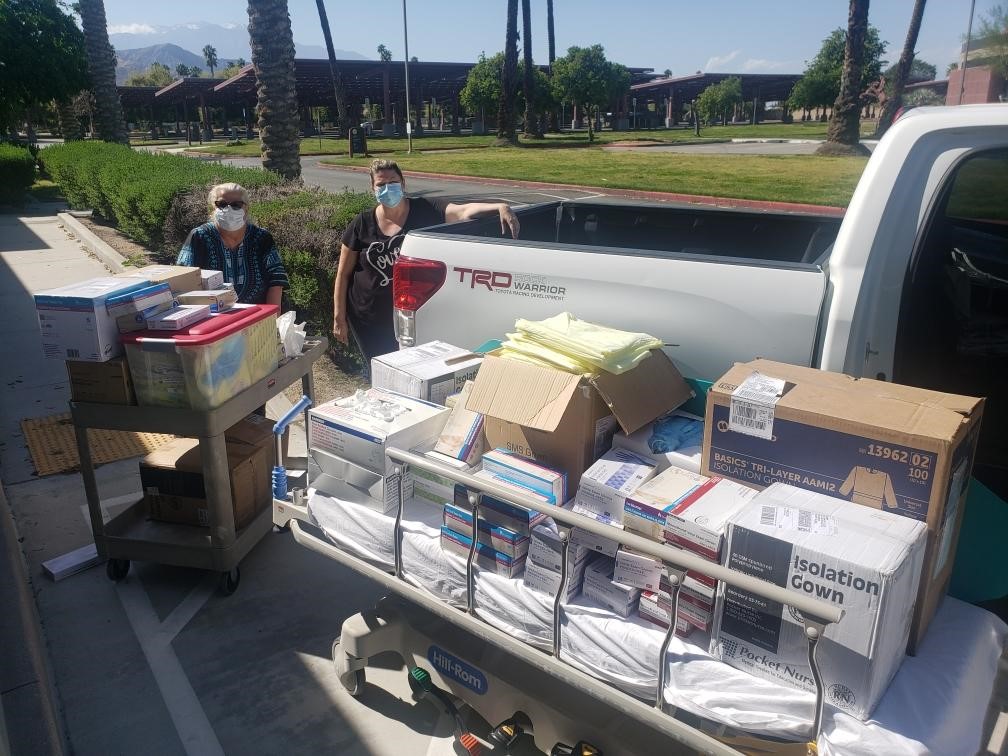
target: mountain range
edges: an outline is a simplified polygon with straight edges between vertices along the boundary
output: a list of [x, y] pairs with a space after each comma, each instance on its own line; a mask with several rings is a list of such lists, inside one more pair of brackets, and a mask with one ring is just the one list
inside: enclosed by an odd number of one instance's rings
[[[216, 48], [222, 69], [231, 60], [242, 58], [251, 61], [247, 22], [223, 25], [199, 22], [169, 26], [153, 26], [146, 24], [110, 25], [109, 40], [115, 49], [120, 62], [117, 72], [117, 81], [121, 82], [131, 73], [142, 70], [155, 61], [163, 63], [173, 70], [177, 64], [194, 65], [207, 70], [201, 51], [208, 44]], [[324, 58], [328, 55], [321, 45], [302, 44], [295, 41], [296, 56], [304, 58]], [[367, 60], [368, 57], [354, 51], [336, 49], [336, 59]], [[156, 55], [166, 56], [173, 55], [171, 60]]]

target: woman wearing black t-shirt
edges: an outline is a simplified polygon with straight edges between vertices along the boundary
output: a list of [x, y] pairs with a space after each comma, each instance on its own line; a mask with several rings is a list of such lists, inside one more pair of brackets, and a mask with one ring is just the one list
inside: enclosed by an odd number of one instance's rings
[[455, 222], [493, 213], [499, 213], [502, 233], [509, 232], [516, 239], [520, 228], [518, 220], [507, 203], [460, 203], [405, 197], [405, 182], [399, 166], [391, 160], [377, 159], [371, 163], [370, 172], [372, 189], [379, 204], [355, 217], [344, 232], [334, 288], [334, 312], [333, 335], [340, 343], [347, 344], [352, 335], [365, 360], [365, 374], [369, 375], [371, 358], [394, 351], [399, 347], [394, 336], [392, 294], [392, 270], [404, 237], [411, 230], [449, 222]]

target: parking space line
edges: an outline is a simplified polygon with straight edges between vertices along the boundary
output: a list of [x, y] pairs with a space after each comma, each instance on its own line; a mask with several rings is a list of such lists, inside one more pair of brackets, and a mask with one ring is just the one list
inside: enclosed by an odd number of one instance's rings
[[[139, 579], [134, 577], [116, 584], [117, 592], [128, 619], [139, 642], [170, 716], [185, 750], [193, 756], [223, 756], [224, 751], [171, 645], [172, 638], [164, 632], [148, 596]], [[206, 581], [202, 581], [183, 602], [187, 612], [191, 610]], [[176, 619], [170, 627], [177, 625]]]
[[171, 643], [175, 638], [210, 598], [216, 588], [219, 573], [208, 572], [206, 576], [202, 579], [173, 611], [160, 623], [158, 631], [167, 643]]
[[987, 746], [987, 752], [993, 754], [1003, 754], [1006, 742], [1006, 736], [1008, 736], [1008, 712], [1001, 711], [994, 726]]

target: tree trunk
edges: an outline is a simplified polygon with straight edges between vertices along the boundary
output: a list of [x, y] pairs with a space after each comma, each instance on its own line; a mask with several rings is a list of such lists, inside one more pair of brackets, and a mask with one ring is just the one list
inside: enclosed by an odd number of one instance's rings
[[56, 101], [56, 106], [59, 122], [60, 131], [65, 142], [74, 141], [80, 141], [83, 137], [80, 122], [74, 110], [72, 98], [65, 99]]
[[892, 93], [886, 101], [882, 110], [876, 130], [875, 137], [879, 139], [892, 124], [896, 113], [902, 105], [902, 97], [905, 85], [910, 73], [914, 57], [914, 53], [925, 7], [926, 0], [915, 0], [908, 32], [892, 84]]
[[98, 139], [109, 142], [117, 142], [128, 145], [129, 139], [116, 86], [115, 75], [115, 58], [113, 50], [108, 40], [106, 18], [103, 0], [80, 0], [79, 6], [87, 53], [89, 74], [91, 79], [97, 113], [96, 126]]
[[[547, 29], [548, 39], [549, 73], [551, 79], [552, 77], [552, 66], [555, 60], [555, 37], [553, 0], [547, 0]], [[548, 129], [551, 133], [559, 133], [560, 129], [559, 119], [555, 110], [550, 111]]]
[[535, 115], [534, 88], [534, 75], [532, 53], [531, 33], [530, 0], [522, 0], [523, 26], [523, 58], [524, 68], [523, 85], [526, 108], [524, 122], [525, 136], [533, 138], [541, 138], [543, 134], [539, 131], [538, 120]]
[[351, 125], [346, 100], [346, 92], [341, 73], [337, 66], [330, 28], [323, 0], [316, 0], [322, 30], [326, 45], [329, 62], [330, 71], [341, 131], [345, 137], [348, 133]]
[[257, 108], [263, 168], [274, 171], [287, 179], [298, 179], [301, 174], [299, 155], [299, 128], [294, 66], [294, 49], [289, 15], [286, 0], [248, 0], [249, 30], [253, 64], [256, 75], [258, 100]]
[[518, 0], [508, 0], [506, 36], [504, 63], [501, 79], [501, 94], [499, 104], [496, 144], [501, 145], [517, 145], [517, 139], [514, 122], [515, 118], [515, 112], [517, 60], [517, 26]]
[[867, 154], [867, 150], [860, 145], [861, 84], [865, 53], [865, 45], [868, 23], [869, 0], [850, 0], [844, 62], [841, 78], [841, 88], [833, 107], [833, 111], [827, 130], [827, 142], [817, 152], [825, 154]]

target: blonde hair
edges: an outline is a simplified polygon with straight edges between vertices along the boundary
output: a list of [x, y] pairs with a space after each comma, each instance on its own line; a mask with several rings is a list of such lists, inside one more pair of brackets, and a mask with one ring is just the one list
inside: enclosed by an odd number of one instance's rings
[[369, 170], [372, 188], [374, 186], [375, 174], [380, 171], [385, 170], [391, 170], [397, 174], [401, 183], [403, 180], [403, 175], [401, 169], [395, 161], [382, 158], [376, 158], [370, 163]]
[[248, 202], [248, 194], [246, 189], [239, 184], [231, 182], [219, 184], [214, 186], [209, 190], [207, 198], [209, 208], [211, 213], [214, 211], [216, 202], [222, 198], [225, 194], [232, 193], [240, 194], [240, 198], [247, 206]]

